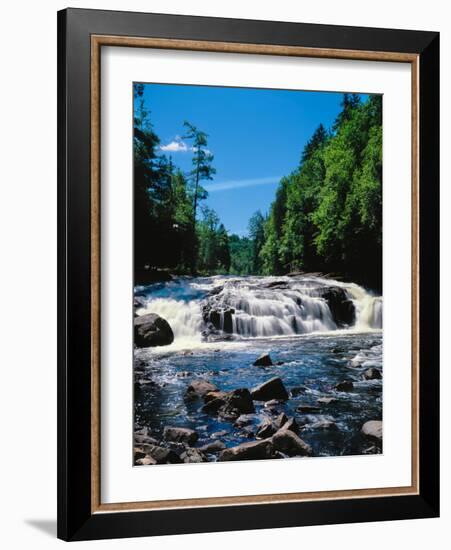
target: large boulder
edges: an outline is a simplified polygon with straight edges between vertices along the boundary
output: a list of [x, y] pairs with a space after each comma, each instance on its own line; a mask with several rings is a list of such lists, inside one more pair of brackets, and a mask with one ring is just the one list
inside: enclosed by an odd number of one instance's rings
[[283, 400], [287, 400], [289, 397], [288, 393], [282, 381], [279, 377], [275, 377], [254, 388], [251, 392], [252, 399], [259, 401], [269, 401], [274, 399]]
[[168, 322], [158, 315], [154, 313], [143, 315], [134, 318], [134, 342], [137, 347], [148, 347], [163, 346], [171, 344], [174, 340], [174, 334]]
[[163, 436], [165, 440], [178, 443], [183, 443], [191, 445], [195, 443], [198, 439], [198, 435], [196, 431], [191, 429], [171, 426], [166, 426], [164, 429]]
[[187, 389], [186, 393], [186, 397], [191, 398], [196, 398], [198, 397], [203, 398], [211, 392], [217, 392], [218, 388], [213, 384], [207, 380], [201, 379], [196, 379], [191, 382]]
[[247, 388], [239, 388], [228, 393], [225, 399], [225, 402], [219, 410], [219, 415], [225, 418], [235, 419], [239, 417], [240, 415], [254, 413], [255, 411], [251, 394]]
[[254, 361], [253, 365], [256, 366], [261, 366], [263, 367], [272, 366], [273, 364], [272, 360], [269, 353], [263, 353]]
[[312, 456], [312, 448], [292, 431], [288, 429], [282, 428], [275, 433], [271, 438], [274, 449], [288, 456]]
[[346, 292], [343, 288], [336, 286], [327, 286], [322, 288], [318, 288], [316, 292], [318, 296], [322, 298], [327, 302], [333, 318], [338, 327], [349, 326], [354, 324], [355, 320], [355, 307], [352, 300], [350, 300]]
[[362, 427], [361, 431], [363, 435], [369, 438], [381, 442], [383, 435], [383, 425], [382, 421], [376, 420], [367, 421]]
[[240, 444], [237, 446], [223, 450], [219, 456], [219, 461], [257, 460], [271, 458], [273, 454], [273, 446], [271, 441], [267, 439], [263, 440]]

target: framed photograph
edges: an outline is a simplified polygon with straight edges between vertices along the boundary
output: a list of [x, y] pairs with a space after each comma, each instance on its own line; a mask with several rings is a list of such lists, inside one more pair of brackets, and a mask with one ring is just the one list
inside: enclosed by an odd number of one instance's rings
[[439, 34], [431, 32], [70, 9], [58, 13], [59, 127], [59, 204], [58, 537], [75, 540], [433, 517], [439, 514], [438, 270]]

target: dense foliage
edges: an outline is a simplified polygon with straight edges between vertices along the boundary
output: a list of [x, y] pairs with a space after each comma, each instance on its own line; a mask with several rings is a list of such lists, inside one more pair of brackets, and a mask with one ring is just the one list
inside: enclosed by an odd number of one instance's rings
[[169, 269], [183, 273], [281, 274], [294, 271], [334, 272], [377, 288], [381, 288], [382, 220], [382, 101], [380, 96], [371, 96], [363, 103], [357, 94], [344, 94], [341, 111], [330, 131], [320, 124], [305, 146], [298, 167], [280, 182], [267, 216], [258, 211], [249, 219], [248, 236], [229, 235], [215, 212], [201, 203], [208, 197], [201, 181], [212, 179], [215, 172], [212, 153], [208, 149], [208, 136], [189, 122], [184, 123], [186, 133], [183, 137], [189, 141], [193, 168], [188, 174], [183, 174], [159, 148], [159, 139], [153, 130], [143, 98], [143, 86], [137, 83], [134, 89], [135, 108], [134, 127], [134, 193], [135, 269], [139, 270], [145, 267]]
[[263, 274], [280, 274], [296, 270], [309, 271], [334, 272], [377, 288], [381, 288], [382, 244], [382, 104], [380, 96], [372, 96], [362, 103], [358, 95], [344, 94], [341, 111], [330, 133], [321, 124], [304, 148], [299, 168], [280, 182], [265, 227], [265, 241], [260, 253], [263, 263], [262, 270]]

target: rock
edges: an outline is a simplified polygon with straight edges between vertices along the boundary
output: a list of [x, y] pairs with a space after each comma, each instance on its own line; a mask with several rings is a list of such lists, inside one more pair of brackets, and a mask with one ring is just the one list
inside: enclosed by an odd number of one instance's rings
[[352, 381], [348, 380], [346, 380], [337, 384], [335, 387], [336, 390], [342, 392], [349, 392], [353, 390], [354, 389], [354, 385]]
[[213, 454], [221, 451], [225, 449], [226, 448], [225, 444], [221, 441], [220, 440], [216, 440], [214, 441], [206, 444], [199, 448], [200, 451], [207, 454]]
[[253, 365], [255, 366], [259, 366], [263, 367], [272, 366], [273, 364], [272, 360], [269, 354], [270, 353], [264, 353], [258, 357], [254, 362]]
[[236, 420], [234, 424], [234, 426], [241, 428], [250, 425], [255, 421], [256, 415], [254, 414], [241, 414]]
[[279, 451], [289, 456], [312, 456], [312, 451], [311, 447], [292, 431], [282, 428], [273, 435], [271, 439], [275, 450]]
[[201, 379], [197, 379], [192, 381], [188, 387], [186, 393], [186, 397], [190, 398], [203, 397], [210, 392], [215, 392], [219, 390], [215, 385], [210, 382], [206, 380]]
[[178, 427], [166, 426], [163, 432], [163, 436], [166, 441], [181, 443], [185, 443], [191, 445], [195, 443], [198, 439], [198, 435], [196, 431], [191, 429]]
[[269, 401], [273, 399], [287, 400], [289, 397], [286, 389], [282, 381], [279, 377], [276, 377], [271, 379], [256, 387], [251, 391], [252, 399], [259, 401]]
[[322, 405], [328, 405], [334, 402], [338, 401], [338, 399], [334, 397], [323, 397], [317, 399], [317, 403], [321, 404]]
[[149, 455], [145, 455], [145, 456], [136, 460], [135, 459], [135, 464], [138, 465], [152, 465], [157, 464], [157, 461]]
[[218, 399], [225, 399], [227, 395], [227, 392], [225, 392], [218, 390], [214, 390], [216, 391], [210, 391], [207, 393], [203, 395], [204, 402], [207, 403], [213, 400]]
[[297, 407], [297, 411], [308, 414], [311, 413], [316, 413], [320, 412], [320, 408], [315, 406], [306, 405], [302, 405]]
[[219, 413], [222, 417], [235, 419], [244, 414], [254, 413], [255, 411], [251, 395], [248, 389], [244, 388], [239, 388], [227, 394], [224, 405], [219, 409]]
[[306, 393], [306, 387], [302, 386], [298, 386], [291, 389], [290, 392], [291, 397], [297, 397]]
[[284, 423], [281, 428], [285, 430], [288, 430], [296, 434], [300, 433], [299, 432], [299, 426], [293, 416], [291, 418], [287, 420], [288, 421]]
[[134, 457], [135, 461], [136, 461], [146, 456], [146, 454], [142, 448], [139, 448], [135, 447], [134, 450]]
[[270, 400], [265, 402], [264, 405], [265, 408], [270, 410], [271, 414], [278, 414], [277, 411], [278, 407], [284, 403], [285, 402], [278, 399], [272, 399]]
[[337, 430], [338, 428], [335, 422], [331, 420], [329, 420], [323, 419], [325, 420], [320, 420], [316, 422], [314, 422], [308, 425], [308, 428], [314, 430]]
[[168, 322], [158, 315], [154, 313], [144, 315], [134, 318], [134, 342], [137, 347], [146, 347], [163, 346], [171, 344], [174, 339], [174, 334]]
[[203, 413], [210, 414], [214, 414], [212, 415], [218, 414], [219, 410], [226, 404], [226, 400], [223, 398], [218, 398], [220, 397], [209, 400], [205, 403], [201, 409]]
[[144, 449], [147, 455], [154, 459], [157, 464], [169, 464], [180, 463], [182, 462], [178, 454], [170, 449], [155, 445], [145, 445]]
[[288, 418], [284, 412], [283, 412], [279, 414], [279, 415], [275, 420], [274, 422], [278, 429], [280, 429], [288, 420]]
[[362, 375], [365, 380], [371, 380], [382, 379], [382, 375], [380, 370], [375, 368], [369, 368]]
[[366, 422], [361, 429], [362, 434], [370, 438], [380, 441], [382, 440], [383, 432], [383, 425], [382, 421], [376, 420], [372, 420]]
[[200, 449], [192, 448], [187, 448], [180, 456], [181, 460], [186, 463], [196, 463], [207, 462], [207, 458], [204, 454]]
[[316, 289], [316, 294], [327, 302], [333, 318], [338, 327], [349, 326], [355, 323], [355, 307], [352, 301], [348, 297], [347, 293], [342, 287], [330, 286]]
[[257, 427], [256, 438], [259, 439], [265, 439], [271, 437], [278, 429], [274, 422], [272, 422], [272, 421], [268, 419], [264, 421]]
[[273, 453], [273, 445], [271, 441], [267, 439], [263, 440], [240, 444], [237, 446], [223, 450], [220, 454], [218, 460], [223, 461], [252, 460], [257, 460], [271, 458]]

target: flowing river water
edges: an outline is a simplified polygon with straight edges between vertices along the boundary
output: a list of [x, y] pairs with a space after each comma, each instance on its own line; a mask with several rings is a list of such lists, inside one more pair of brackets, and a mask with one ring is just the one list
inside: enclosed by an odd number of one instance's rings
[[[195, 429], [199, 435], [198, 446], [220, 439], [228, 448], [255, 439], [256, 428], [264, 419], [284, 412], [302, 427], [301, 438], [312, 447], [313, 456], [333, 456], [382, 452], [382, 445], [376, 445], [361, 434], [361, 427], [367, 420], [382, 420], [382, 378], [368, 379], [363, 374], [372, 368], [382, 373], [382, 298], [353, 283], [346, 283], [316, 276], [278, 277], [218, 277], [180, 278], [169, 282], [135, 287], [135, 315], [155, 313], [167, 320], [174, 333], [174, 341], [170, 345], [151, 348], [135, 348], [135, 429], [148, 428], [152, 436], [160, 442], [165, 425]], [[238, 427], [232, 422], [202, 411], [199, 403], [185, 398], [187, 388], [194, 379], [206, 379], [222, 390], [229, 391], [239, 388], [252, 388], [273, 377], [280, 377], [291, 397], [286, 401], [272, 404], [256, 403], [256, 412], [245, 426]], [[253, 366], [254, 361], [263, 353], [269, 353], [273, 364], [264, 368]], [[353, 382], [351, 391], [340, 391], [335, 387], [344, 380]]]

